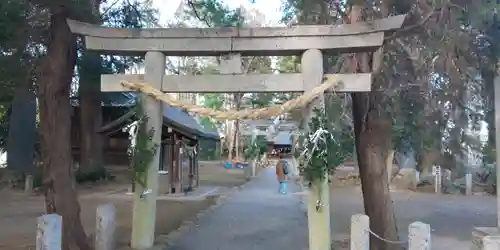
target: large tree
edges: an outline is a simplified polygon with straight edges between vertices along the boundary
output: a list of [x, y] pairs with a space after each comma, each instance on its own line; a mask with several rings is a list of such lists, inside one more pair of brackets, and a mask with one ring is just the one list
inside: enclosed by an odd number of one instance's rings
[[[103, 157], [104, 149], [103, 140], [105, 136], [100, 131], [103, 116], [101, 106], [102, 103], [112, 101], [100, 92], [100, 88], [101, 84], [100, 79], [101, 74], [106, 73], [124, 73], [125, 69], [143, 60], [139, 57], [102, 56], [99, 52], [86, 50], [85, 48], [84, 39], [80, 39], [79, 57], [77, 62], [78, 88], [80, 135], [80, 157], [79, 171], [83, 173], [98, 170], [104, 167]], [[107, 3], [100, 0], [88, 0], [87, 5], [89, 10], [83, 21], [90, 23], [123, 28], [140, 28], [153, 26], [157, 26], [157, 11], [152, 8], [150, 3], [146, 1], [142, 2], [138, 1], [131, 2], [127, 1], [120, 3]], [[104, 12], [100, 12], [101, 8]]]
[[[78, 67], [79, 91], [79, 115], [80, 129], [79, 171], [86, 172], [99, 168], [103, 168], [103, 136], [97, 132], [102, 124], [102, 111], [101, 106], [102, 100], [100, 88], [100, 76], [103, 69], [99, 52], [82, 49], [81, 56]], [[87, 6], [90, 11], [84, 21], [94, 24], [101, 24], [100, 8], [101, 0], [88, 0]], [[82, 38], [82, 46], [85, 46], [84, 41]]]
[[[39, 107], [39, 128], [41, 155], [40, 160], [43, 166], [43, 185], [46, 197], [46, 209], [48, 213], [59, 213], [63, 218], [63, 249], [90, 249], [90, 245], [83, 229], [80, 219], [80, 209], [73, 183], [73, 177], [71, 165], [70, 117], [71, 109], [69, 98], [71, 85], [74, 79], [77, 59], [77, 39], [70, 31], [66, 22], [68, 18], [83, 21], [89, 21], [89, 16], [99, 17], [98, 2], [90, 1], [68, 1], [63, 3], [56, 1], [33, 0], [28, 2], [22, 1], [9, 1], [0, 3], [0, 8], [6, 15], [0, 21], [3, 28], [0, 37], [2, 53], [0, 62], [6, 66], [11, 64], [10, 76], [3, 77], [0, 83], [2, 98], [7, 101], [12, 100], [12, 95], [14, 88], [25, 88], [35, 84]], [[130, 20], [129, 16], [137, 16], [142, 13], [136, 8], [126, 3], [118, 11], [112, 8], [106, 9], [111, 13], [115, 14], [109, 23], [124, 23], [128, 25], [136, 23], [138, 18]], [[105, 65], [113, 69], [121, 69], [112, 63], [117, 58], [111, 58]], [[93, 68], [102, 68], [100, 60], [94, 60]], [[9, 104], [2, 101], [0, 111], [5, 112]], [[5, 116], [2, 112], [0, 116], [3, 126]], [[122, 66], [126, 60], [118, 60]], [[18, 25], [9, 25], [8, 21], [12, 24], [17, 22]], [[97, 55], [93, 57], [99, 59]]]
[[[477, 63], [474, 54], [468, 55], [465, 51], [472, 47], [477, 34], [470, 27], [472, 18], [468, 13], [475, 12], [473, 8], [483, 3], [467, 1], [456, 2], [424, 1], [326, 1], [320, 0], [307, 2], [290, 0], [286, 4], [284, 14], [299, 24], [351, 23], [385, 17], [397, 14], [408, 13], [406, 24], [400, 32], [387, 36], [384, 47], [375, 53], [350, 54], [331, 59], [337, 62], [332, 64], [325, 63], [326, 71], [355, 73], [362, 72], [373, 72], [372, 91], [368, 93], [351, 93], [353, 123], [358, 162], [362, 185], [365, 211], [370, 217], [372, 231], [389, 240], [397, 240], [397, 232], [394, 210], [388, 187], [386, 160], [394, 148], [403, 151], [418, 151], [421, 168], [428, 168], [436, 159], [429, 153], [435, 151], [450, 155], [463, 155], [464, 145], [472, 146], [473, 142], [465, 138], [466, 129], [478, 114], [471, 105], [463, 105], [475, 97], [477, 83], [472, 72]], [[371, 249], [390, 249], [398, 247], [372, 237]], [[455, 165], [459, 162], [459, 157], [454, 157], [447, 160]]]
[[39, 64], [37, 96], [39, 101], [40, 117], [40, 139], [42, 159], [44, 168], [44, 182], [47, 212], [60, 214], [63, 218], [63, 249], [77, 249], [85, 250], [90, 249], [80, 218], [80, 208], [73, 185], [71, 169], [71, 148], [70, 131], [71, 123], [70, 116], [71, 108], [69, 100], [70, 87], [73, 77], [77, 54], [76, 37], [69, 29], [66, 19], [71, 17], [71, 6], [63, 5], [48, 5], [50, 13], [50, 34], [47, 45], [47, 52]]

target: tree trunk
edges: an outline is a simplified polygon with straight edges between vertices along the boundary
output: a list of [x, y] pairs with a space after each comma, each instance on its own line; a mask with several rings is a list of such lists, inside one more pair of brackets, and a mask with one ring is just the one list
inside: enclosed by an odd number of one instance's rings
[[240, 160], [240, 143], [239, 128], [240, 124], [239, 120], [236, 120], [235, 123], [235, 136], [234, 134], [235, 140], [235, 155], [236, 159]]
[[[234, 134], [235, 140], [235, 150], [236, 150], [235, 154], [237, 159], [239, 160], [240, 158], [240, 120], [236, 120], [235, 123], [235, 130]], [[236, 105], [236, 110], [239, 110], [241, 107], [241, 103], [243, 94], [241, 93], [236, 93], [235, 95], [236, 101], [235, 99]]]
[[[234, 151], [234, 155], [237, 160], [239, 160], [239, 142], [238, 144], [239, 138], [239, 120], [235, 120], [232, 124], [230, 148], [229, 151], [229, 160], [233, 159], [233, 149], [235, 149]], [[235, 110], [239, 110], [241, 106], [241, 99], [242, 95], [239, 93], [235, 93], [233, 96], [233, 100], [235, 104]]]
[[[100, 87], [100, 79], [102, 68], [100, 53], [84, 49], [79, 69], [79, 89], [80, 119], [80, 158], [79, 171], [88, 172], [103, 167], [103, 135], [97, 132], [102, 124], [102, 112], [101, 103], [102, 101]], [[89, 23], [100, 24], [99, 8], [100, 0], [89, 0], [89, 6], [92, 10], [92, 14], [88, 20]]]
[[103, 167], [103, 136], [96, 131], [102, 126], [102, 118], [100, 82], [101, 64], [100, 56], [98, 53], [90, 51], [85, 51], [83, 54], [82, 65], [80, 68], [79, 101], [80, 99], [80, 158], [79, 171], [88, 172]]
[[234, 157], [233, 155], [234, 141], [234, 133], [235, 123], [234, 121], [230, 121], [230, 125], [228, 129], [228, 136], [227, 136], [229, 141], [228, 154], [228, 161], [232, 161]]
[[[389, 190], [388, 175], [386, 165], [387, 153], [389, 148], [390, 142], [391, 121], [384, 118], [381, 114], [383, 113], [378, 104], [374, 103], [374, 93], [352, 93], [353, 105], [353, 118], [354, 124], [355, 142], [357, 150], [357, 157], [362, 187], [365, 212], [370, 218], [370, 229], [375, 233], [385, 239], [394, 241], [398, 239], [396, 223], [393, 205]], [[370, 245], [372, 250], [387, 250], [398, 249], [401, 247], [396, 245], [387, 243], [371, 236]]]
[[426, 173], [424, 174], [430, 173], [430, 170], [434, 164], [438, 159], [440, 155], [440, 151], [436, 150], [424, 150], [419, 157], [419, 161], [417, 167], [417, 168], [422, 174]]
[[33, 174], [35, 170], [34, 158], [36, 153], [35, 150], [35, 146], [37, 138], [36, 127], [36, 118], [37, 112], [35, 95], [33, 91], [33, 73], [31, 70], [27, 72], [28, 76], [26, 80], [23, 84], [19, 84], [16, 88], [11, 106], [11, 112], [9, 116], [9, 125], [7, 143], [7, 167], [15, 172], [17, 176], [24, 177], [29, 174]]
[[67, 9], [63, 7], [55, 7], [51, 10], [50, 41], [46, 56], [42, 59], [37, 91], [40, 110], [40, 140], [44, 171], [44, 183], [46, 199], [46, 208], [48, 213], [57, 213], [63, 217], [63, 250], [72, 249], [88, 250], [90, 246], [83, 228], [80, 217], [80, 208], [75, 190], [72, 186], [70, 130], [70, 114], [71, 108], [69, 100], [69, 91], [74, 69], [76, 57], [76, 38], [70, 31], [66, 21], [68, 17]]
[[[392, 122], [387, 115], [383, 105], [386, 101], [381, 82], [373, 78], [372, 91], [367, 93], [351, 93], [356, 153], [362, 187], [365, 212], [370, 217], [370, 227], [371, 231], [387, 240], [394, 241], [398, 240], [397, 229], [393, 203], [390, 195], [386, 160], [387, 154], [391, 148], [391, 132]], [[377, 63], [382, 59], [382, 55], [374, 56], [378, 54], [358, 53], [348, 58], [348, 71], [354, 73], [363, 73], [372, 71], [376, 74], [378, 70]], [[401, 249], [400, 245], [387, 243], [371, 235], [370, 240], [370, 250], [390, 250]], [[364, 1], [356, 1], [351, 9], [349, 19], [351, 23], [363, 20], [362, 10]], [[387, 13], [385, 6], [381, 6], [381, 12], [385, 17]]]

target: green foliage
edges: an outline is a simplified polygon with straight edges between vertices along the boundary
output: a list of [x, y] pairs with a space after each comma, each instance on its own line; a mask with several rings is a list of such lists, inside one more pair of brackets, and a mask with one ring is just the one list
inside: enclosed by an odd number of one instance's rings
[[203, 139], [199, 141], [200, 146], [199, 149], [198, 156], [200, 160], [219, 160], [221, 155], [220, 148], [220, 142], [218, 142], [211, 140], [209, 140]]
[[224, 104], [224, 101], [221, 95], [220, 94], [212, 93], [207, 93], [202, 95], [204, 100], [203, 102], [203, 106], [207, 108], [211, 108], [216, 110], [220, 110]]
[[490, 186], [490, 189], [486, 191], [489, 192], [493, 194], [496, 194], [497, 176], [497, 169], [496, 164], [492, 163], [494, 164], [484, 164], [481, 169], [482, 170], [478, 173], [477, 174], [478, 179], [479, 177], [479, 182]]
[[249, 146], [245, 147], [244, 154], [245, 159], [249, 160], [252, 159], [256, 159], [260, 157], [263, 153], [267, 152], [268, 148], [268, 146], [267, 141], [263, 138], [258, 136], [254, 139], [256, 140], [251, 141], [251, 138], [247, 138], [247, 143], [244, 144]]
[[0, 105], [0, 152], [2, 152], [4, 150], [6, 141], [8, 134], [8, 121], [7, 110], [6, 105]]
[[[147, 124], [149, 117], [145, 114], [143, 106], [139, 100], [136, 106], [136, 112], [138, 119], [136, 127], [135, 143], [134, 147], [130, 150], [129, 155], [131, 159], [132, 169], [133, 169], [132, 178], [133, 182], [139, 185], [144, 188], [147, 186], [147, 173], [150, 165], [156, 153], [159, 146], [151, 141], [154, 134], [154, 129], [149, 129]], [[140, 97], [143, 98], [148, 98], [146, 97]]]
[[101, 16], [102, 21], [108, 26], [114, 27], [125, 28], [144, 28], [153, 26], [158, 22], [159, 10], [152, 8], [151, 4], [146, 1], [121, 1], [116, 4], [114, 4], [106, 9], [106, 10]]
[[345, 105], [346, 101], [345, 100], [346, 96], [341, 96], [334, 94], [325, 94], [325, 103], [326, 121], [328, 121], [326, 124], [326, 128], [331, 134], [339, 146], [338, 150], [347, 158], [352, 156], [354, 144], [354, 136], [351, 125], [346, 121], [346, 118], [351, 111], [349, 106]]
[[488, 143], [483, 147], [482, 151], [483, 155], [483, 162], [486, 163], [495, 163], [496, 161], [496, 146], [489, 143]]
[[[20, 0], [0, 1], [0, 51], [0, 150], [3, 150], [7, 135], [8, 121], [7, 111], [12, 101], [15, 89], [20, 86], [36, 84], [36, 79], [28, 77], [33, 74], [33, 70], [38, 62], [38, 58], [45, 53], [45, 46], [48, 41], [49, 10]], [[151, 7], [150, 1], [102, 1], [101, 6], [103, 11], [100, 20], [105, 26], [135, 28], [142, 28], [157, 22], [157, 11]], [[81, 41], [79, 41], [79, 51], [77, 65], [78, 72], [76, 78], [80, 77], [82, 69], [87, 72], [87, 76], [81, 81], [99, 86], [101, 73], [114, 73], [123, 72], [134, 63], [139, 62], [143, 59], [138, 57], [101, 56], [102, 60], [88, 60], [84, 58], [86, 54], [83, 50]], [[94, 22], [89, 5], [90, 1], [70, 1], [71, 18], [82, 21]], [[71, 89], [75, 93], [77, 83]]]
[[[220, 156], [220, 143], [212, 140], [201, 139], [199, 143], [200, 143], [200, 147], [199, 149], [198, 156], [203, 160], [215, 160], [219, 158]], [[200, 119], [200, 123], [206, 131], [217, 131], [217, 126], [210, 118], [206, 117], [201, 117]]]
[[318, 108], [313, 109], [314, 114], [309, 125], [309, 132], [303, 139], [303, 151], [299, 158], [299, 168], [302, 174], [308, 182], [321, 181], [334, 173], [336, 166], [337, 166], [344, 162], [348, 155], [341, 142], [337, 140], [332, 136], [331, 129], [328, 129], [328, 121], [323, 110]]
[[[80, 79], [79, 84], [92, 84], [96, 86], [100, 86], [100, 75], [104, 74], [123, 73], [133, 65], [142, 61], [144, 57], [130, 56], [126, 57], [122, 56], [113, 56], [105, 55], [99, 56], [99, 53], [89, 52], [84, 49], [83, 45], [83, 41], [79, 41], [79, 56], [77, 59], [78, 78]], [[139, 1], [124, 1], [107, 7], [101, 15], [99, 20], [104, 26], [122, 28], [145, 28], [157, 22], [158, 11], [154, 9], [147, 2]], [[103, 98], [110, 96], [108, 95], [102, 95]], [[92, 23], [97, 20], [91, 20]]]
[[43, 186], [43, 173], [41, 167], [39, 167], [37, 166], [33, 174], [33, 188], [38, 188]]
[[213, 131], [217, 129], [217, 127], [216, 125], [210, 118], [206, 117], [201, 117], [200, 119], [200, 123], [205, 129], [209, 131]]
[[240, 9], [232, 10], [220, 0], [203, 0], [199, 1], [188, 1], [191, 8], [187, 11], [189, 15], [196, 17], [200, 21], [202, 21], [206, 25], [210, 27], [240, 27], [244, 21], [241, 15]]
[[47, 15], [43, 15], [39, 9], [30, 7], [25, 1], [15, 0], [10, 1], [1, 1], [0, 4], [0, 98], [0, 151], [4, 149], [4, 144], [8, 135], [8, 111], [13, 98], [15, 88], [20, 85], [25, 86], [31, 80], [30, 76], [36, 60], [41, 53], [39, 49], [34, 46], [42, 42], [45, 29], [44, 18]]

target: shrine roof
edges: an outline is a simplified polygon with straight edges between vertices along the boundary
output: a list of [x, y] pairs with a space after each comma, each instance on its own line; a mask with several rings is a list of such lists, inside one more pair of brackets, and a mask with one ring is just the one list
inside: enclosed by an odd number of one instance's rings
[[[190, 114], [180, 108], [174, 107], [164, 103], [163, 108], [164, 125], [169, 127], [188, 136], [197, 136], [205, 139], [220, 140], [219, 132], [209, 131], [206, 129]], [[102, 107], [130, 108], [134, 107], [136, 102], [135, 94], [130, 92], [107, 92], [102, 94], [103, 100]], [[70, 99], [72, 106], [77, 107], [79, 106], [79, 101], [77, 96]]]

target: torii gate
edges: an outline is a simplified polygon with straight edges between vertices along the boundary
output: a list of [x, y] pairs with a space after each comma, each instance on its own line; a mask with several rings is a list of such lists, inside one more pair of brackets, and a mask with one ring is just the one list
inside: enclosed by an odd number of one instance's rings
[[[405, 14], [367, 22], [341, 25], [312, 25], [283, 28], [190, 28], [140, 29], [109, 28], [68, 20], [69, 27], [73, 33], [85, 36], [86, 49], [120, 55], [145, 55], [145, 75], [101, 75], [102, 91], [109, 92], [132, 91], [122, 85], [122, 81], [133, 82], [145, 82], [157, 89], [167, 93], [190, 92], [194, 93], [207, 92], [231, 93], [240, 92], [309, 92], [322, 83], [325, 78], [332, 78], [343, 83], [335, 90], [341, 92], [366, 92], [371, 90], [371, 74], [323, 74], [323, 53], [375, 52], [383, 44], [385, 33], [400, 29], [405, 18]], [[137, 187], [134, 200], [131, 247], [137, 249], [146, 249], [153, 246], [158, 182], [159, 154], [156, 154], [148, 170], [148, 186], [143, 190]], [[311, 250], [330, 250], [330, 226], [328, 184], [326, 182], [313, 184], [308, 196], [309, 246]], [[226, 66], [221, 69], [221, 75], [165, 75], [165, 56], [230, 56], [221, 63]], [[284, 56], [287, 55], [301, 55], [301, 72], [288, 74], [257, 74], [243, 75], [241, 68], [241, 56]], [[161, 144], [162, 111], [160, 103], [152, 98], [144, 98], [144, 107], [149, 119], [148, 126], [154, 129], [153, 143]], [[309, 120], [315, 105], [322, 105], [323, 98], [317, 98], [304, 109], [304, 119]], [[317, 212], [316, 205], [319, 200], [323, 201], [323, 208]], [[141, 198], [144, 193], [149, 194]]]

